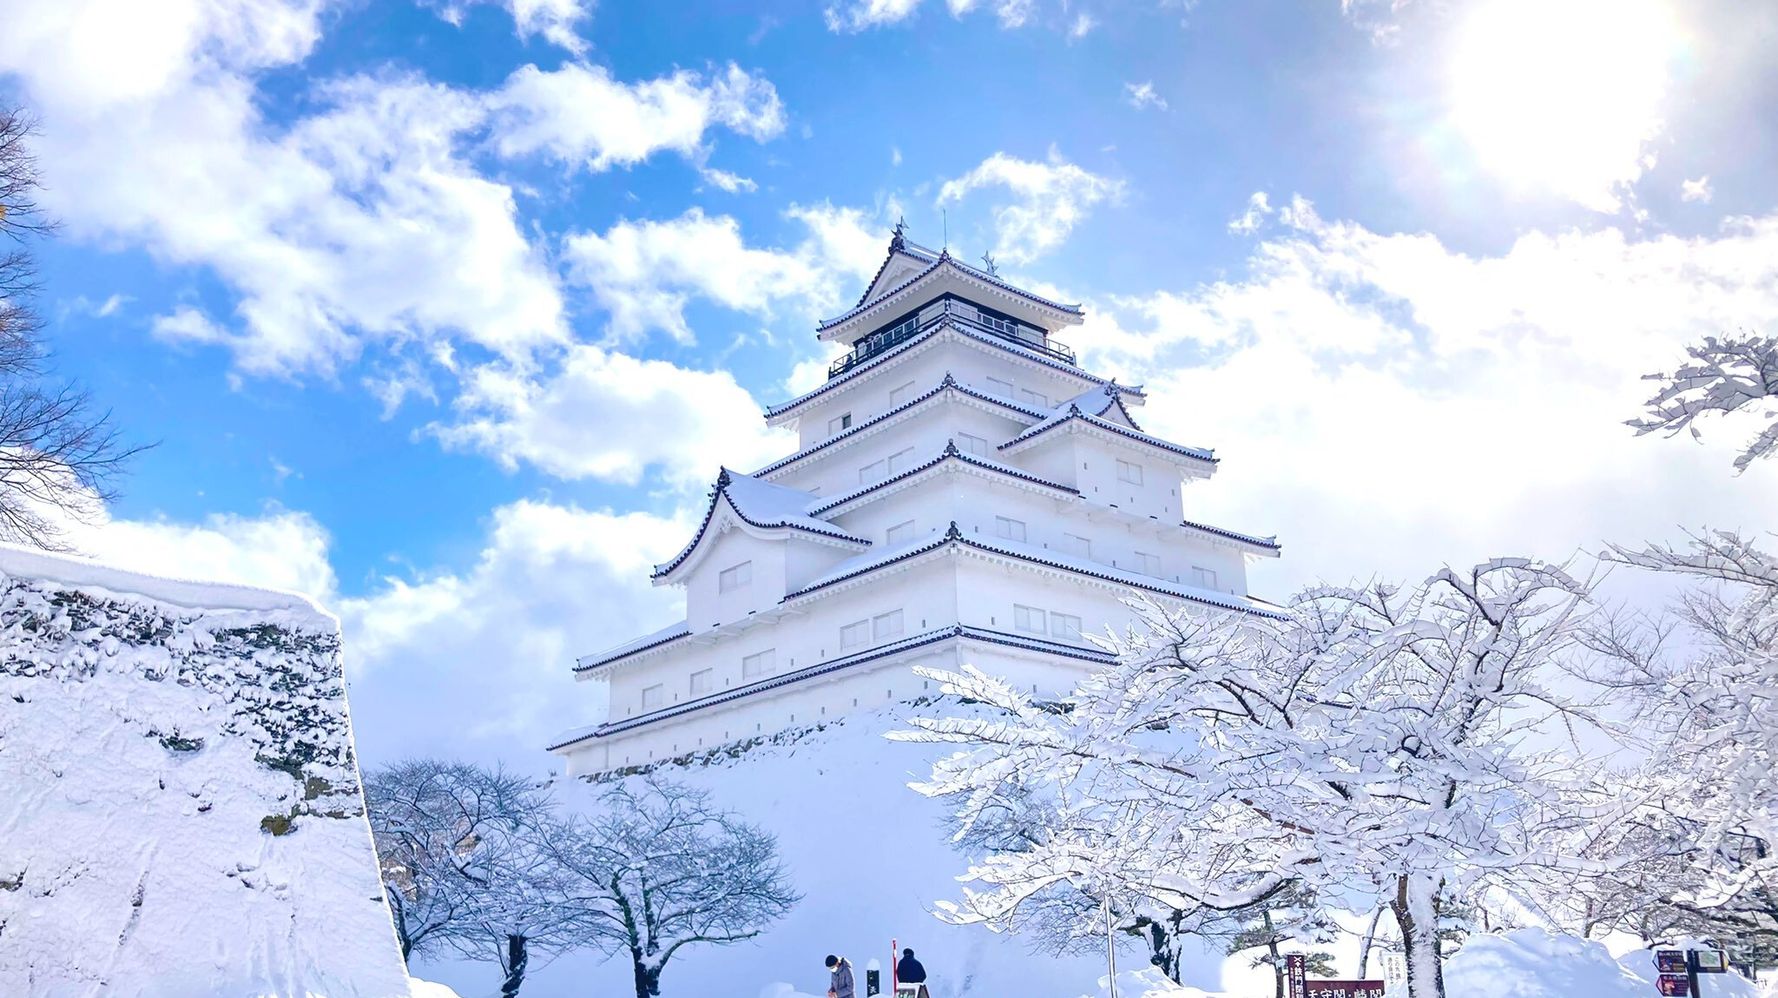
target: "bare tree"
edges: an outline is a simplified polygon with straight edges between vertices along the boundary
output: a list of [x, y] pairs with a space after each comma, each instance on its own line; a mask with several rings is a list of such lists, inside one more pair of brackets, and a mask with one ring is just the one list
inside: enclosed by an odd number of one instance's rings
[[54, 382], [43, 367], [42, 319], [32, 305], [39, 285], [30, 243], [55, 229], [36, 201], [42, 177], [28, 143], [35, 124], [22, 109], [0, 110], [0, 538], [55, 549], [65, 548], [65, 521], [89, 522], [101, 514], [105, 503], [115, 497], [115, 481], [126, 460], [142, 448], [122, 445], [107, 412], [96, 411], [84, 389]]
[[753, 938], [799, 901], [777, 856], [774, 836], [712, 806], [706, 793], [649, 776], [636, 785], [621, 783], [602, 794], [598, 813], [557, 823], [545, 838], [564, 875], [565, 902], [581, 911], [581, 929], [595, 946], [630, 954], [637, 998], [658, 996], [663, 968], [681, 948], [702, 944], [725, 945]]
[[366, 782], [367, 803], [386, 890], [404, 957], [448, 948], [471, 958], [493, 958], [502, 971], [502, 996], [517, 997], [533, 957], [553, 955], [577, 946], [576, 911], [562, 904], [560, 872], [542, 840], [554, 806], [546, 788], [519, 775], [462, 764], [420, 759], [372, 772]]
[[1670, 435], [1689, 428], [1695, 438], [1701, 435], [1693, 424], [1698, 417], [1708, 413], [1729, 414], [1766, 401], [1763, 417], [1772, 421], [1759, 432], [1733, 464], [1742, 471], [1755, 460], [1778, 452], [1778, 337], [1749, 335], [1724, 338], [1708, 337], [1700, 344], [1688, 347], [1689, 361], [1670, 373], [1651, 374], [1646, 377], [1659, 383], [1659, 390], [1646, 402], [1647, 414], [1627, 422], [1640, 434], [1663, 431]]

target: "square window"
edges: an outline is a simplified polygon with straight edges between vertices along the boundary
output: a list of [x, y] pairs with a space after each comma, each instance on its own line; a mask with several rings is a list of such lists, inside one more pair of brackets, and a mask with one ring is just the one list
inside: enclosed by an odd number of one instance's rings
[[1065, 533], [1063, 536], [1062, 549], [1065, 553], [1074, 556], [1091, 559], [1091, 540], [1083, 536]]
[[871, 622], [867, 620], [862, 620], [841, 627], [841, 651], [864, 647], [870, 642]]
[[1081, 617], [1052, 611], [1050, 615], [1050, 632], [1052, 637], [1062, 640], [1070, 640], [1077, 641], [1081, 639]]
[[900, 636], [903, 632], [903, 614], [901, 610], [897, 610], [875, 616], [872, 621], [873, 633], [873, 640], [880, 642]]
[[915, 521], [908, 520], [888, 528], [885, 535], [885, 544], [890, 545], [899, 545], [913, 540], [915, 535]]
[[1160, 558], [1156, 555], [1146, 552], [1138, 551], [1134, 553], [1138, 563], [1138, 567], [1142, 574], [1159, 577], [1162, 573]]
[[719, 575], [719, 593], [725, 593], [732, 592], [750, 585], [752, 578], [751, 562], [747, 561], [722, 570]]
[[863, 466], [859, 472], [859, 484], [870, 484], [881, 480], [885, 477], [886, 461], [879, 460]]
[[710, 693], [714, 687], [714, 668], [697, 671], [690, 675], [689, 691], [692, 696], [700, 696]]
[[641, 691], [642, 708], [646, 710], [660, 707], [664, 701], [664, 685], [656, 684], [645, 688]]
[[770, 674], [775, 669], [775, 649], [769, 649], [746, 656], [742, 659], [742, 675], [744, 679], [750, 679], [762, 677]]
[[890, 456], [887, 460], [887, 474], [892, 476], [906, 470], [912, 463], [914, 449], [910, 447], [902, 450]]
[[1117, 463], [1117, 475], [1120, 482], [1137, 485], [1143, 485], [1143, 469], [1141, 465], [1119, 459]]
[[852, 417], [850, 412], [848, 412], [832, 418], [828, 421], [828, 431], [829, 435], [838, 434], [851, 426]]
[[1193, 584], [1200, 588], [1213, 590], [1217, 588], [1217, 574], [1214, 570], [1202, 567], [1194, 566], [1192, 572]]
[[1046, 615], [1044, 610], [1032, 607], [1020, 605], [1014, 605], [1014, 616], [1015, 626], [1018, 630], [1036, 634], [1047, 634]]
[[985, 379], [990, 392], [1008, 398], [1015, 398], [1015, 385], [1008, 380], [989, 377]]
[[911, 381], [892, 390], [890, 394], [889, 401], [891, 408], [898, 407], [914, 396], [915, 383]]
[[996, 535], [1004, 539], [1023, 542], [1027, 537], [1026, 524], [1022, 521], [1002, 516], [995, 516]]
[[960, 451], [974, 456], [983, 457], [989, 456], [989, 443], [985, 438], [965, 433], [956, 434], [954, 441]]
[[1023, 400], [1040, 408], [1049, 408], [1049, 400], [1044, 394], [1028, 389], [1021, 389], [1020, 396]]

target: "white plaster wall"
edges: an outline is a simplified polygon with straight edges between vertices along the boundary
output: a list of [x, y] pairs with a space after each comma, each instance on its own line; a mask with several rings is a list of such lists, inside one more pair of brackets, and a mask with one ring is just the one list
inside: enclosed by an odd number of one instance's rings
[[[717, 536], [699, 556], [700, 560], [688, 574], [686, 584], [687, 621], [694, 632], [776, 605], [786, 593], [786, 541], [781, 538], [761, 538], [753, 536], [738, 527], [732, 527]], [[719, 592], [720, 572], [743, 562], [752, 562], [752, 583], [728, 594]], [[836, 555], [845, 555], [836, 549]]]

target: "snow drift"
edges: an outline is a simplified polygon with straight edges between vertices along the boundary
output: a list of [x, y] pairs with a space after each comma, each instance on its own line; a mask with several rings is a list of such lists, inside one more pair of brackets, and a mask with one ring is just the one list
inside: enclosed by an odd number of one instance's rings
[[383, 899], [354, 760], [336, 620], [299, 595], [145, 577], [74, 560], [0, 546], [0, 872], [0, 994], [56, 996], [325, 995], [331, 998], [408, 996], [409, 987]]

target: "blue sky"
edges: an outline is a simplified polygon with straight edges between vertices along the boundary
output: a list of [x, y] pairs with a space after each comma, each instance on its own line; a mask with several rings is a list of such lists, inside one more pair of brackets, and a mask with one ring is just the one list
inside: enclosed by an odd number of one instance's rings
[[1010, 277], [1089, 309], [1089, 322], [1066, 338], [1092, 367], [1150, 387], [1145, 426], [1223, 455], [1223, 471], [1194, 498], [1193, 517], [1282, 536], [1287, 556], [1254, 572], [1256, 590], [1276, 597], [1315, 577], [1408, 576], [1498, 553], [1565, 557], [1612, 540], [1674, 537], [1680, 524], [1763, 528], [1778, 479], [1769, 467], [1733, 477], [1729, 461], [1750, 427], [1710, 426], [1704, 442], [1634, 439], [1621, 425], [1647, 391], [1637, 376], [1675, 360], [1689, 339], [1778, 319], [1778, 70], [1767, 57], [1778, 13], [1734, 2], [1268, 0], [637, 4], [575, 0], [420, 2], [24, 0], [0, 45], [0, 87], [41, 116], [40, 154], [61, 236], [39, 248], [57, 368], [89, 385], [134, 440], [152, 441], [105, 524], [78, 532], [86, 551], [149, 570], [307, 589], [343, 616], [360, 741], [368, 761], [438, 751], [547, 766], [537, 750], [556, 730], [591, 720], [592, 694], [568, 680], [570, 659], [671, 620], [675, 593], [650, 589], [645, 568], [680, 545], [719, 462], [747, 468], [783, 449], [756, 410], [816, 382], [827, 358], [812, 325], [854, 299], [900, 216], [918, 239], [973, 259], [990, 250]]

